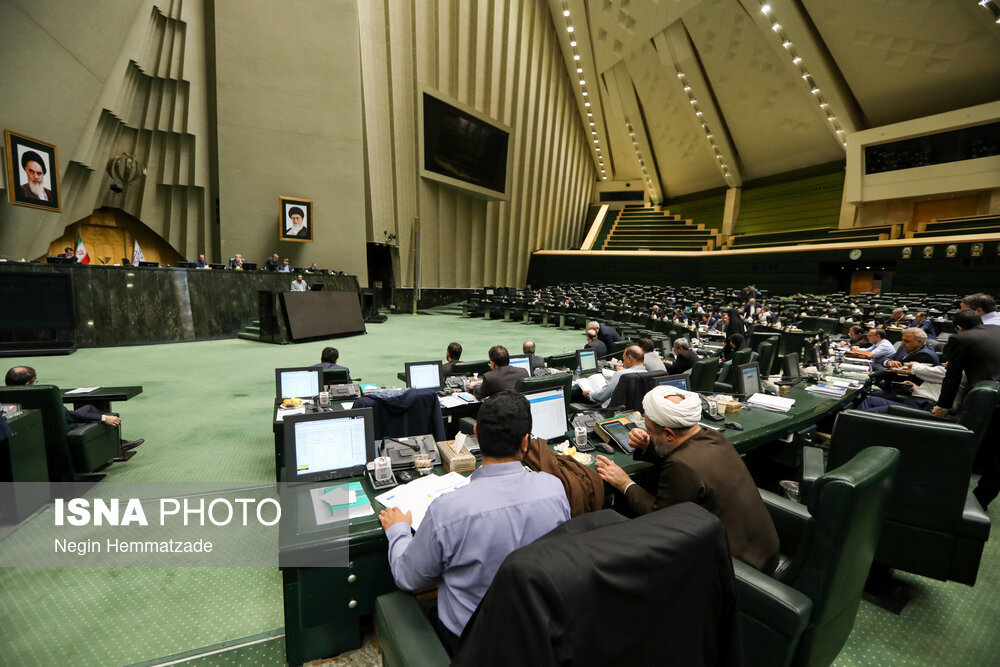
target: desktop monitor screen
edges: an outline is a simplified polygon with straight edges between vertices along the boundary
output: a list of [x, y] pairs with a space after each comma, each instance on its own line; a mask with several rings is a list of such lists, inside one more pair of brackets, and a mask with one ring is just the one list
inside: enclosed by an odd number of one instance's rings
[[589, 349], [577, 350], [577, 364], [582, 372], [594, 371], [597, 370], [597, 359], [594, 351]]
[[661, 355], [666, 358], [673, 353], [673, 348], [671, 339], [668, 337], [661, 340], [660, 347]]
[[513, 367], [522, 368], [527, 372], [530, 377], [531, 374], [530, 359], [525, 355], [519, 355], [515, 356], [510, 356], [509, 365]]
[[739, 393], [748, 397], [760, 391], [760, 384], [758, 363], [754, 362], [749, 364], [740, 365], [738, 368]]
[[530, 406], [532, 418], [532, 426], [531, 433], [533, 437], [551, 440], [564, 437], [566, 432], [567, 424], [567, 418], [565, 398], [562, 388], [529, 393], [525, 394]]
[[798, 353], [787, 353], [782, 360], [782, 374], [784, 378], [794, 379], [801, 376]]
[[688, 376], [684, 375], [675, 375], [671, 376], [667, 376], [659, 378], [658, 385], [663, 386], [670, 386], [687, 391], [688, 389]]
[[276, 397], [280, 400], [287, 398], [312, 398], [318, 395], [322, 390], [322, 369], [315, 367], [304, 367], [300, 368], [289, 368], [275, 369], [276, 377]]
[[405, 370], [407, 387], [421, 389], [427, 388], [434, 389], [440, 389], [442, 385], [441, 374], [441, 361], [428, 361], [424, 362], [410, 362], [405, 364]]
[[363, 475], [366, 464], [375, 458], [373, 427], [373, 413], [371, 407], [333, 412], [326, 412], [289, 416], [284, 419], [284, 435], [286, 474], [286, 481], [290, 483], [314, 482]]

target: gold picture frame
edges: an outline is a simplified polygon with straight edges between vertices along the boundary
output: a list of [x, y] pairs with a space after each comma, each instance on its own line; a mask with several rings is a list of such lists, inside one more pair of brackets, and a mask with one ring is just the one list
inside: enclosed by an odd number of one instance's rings
[[304, 199], [280, 196], [279, 221], [279, 240], [294, 242], [313, 242], [314, 234], [313, 201]]
[[[54, 212], [61, 212], [60, 187], [58, 177], [58, 159], [56, 146], [32, 137], [4, 129], [4, 143], [6, 156], [8, 196], [11, 204]], [[31, 188], [31, 182], [35, 182], [37, 187]]]

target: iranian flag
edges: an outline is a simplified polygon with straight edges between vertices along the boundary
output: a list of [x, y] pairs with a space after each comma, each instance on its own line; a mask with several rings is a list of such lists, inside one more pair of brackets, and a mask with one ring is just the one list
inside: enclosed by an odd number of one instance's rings
[[78, 236], [75, 253], [78, 263], [86, 265], [89, 265], [90, 259], [85, 246], [79, 233]]

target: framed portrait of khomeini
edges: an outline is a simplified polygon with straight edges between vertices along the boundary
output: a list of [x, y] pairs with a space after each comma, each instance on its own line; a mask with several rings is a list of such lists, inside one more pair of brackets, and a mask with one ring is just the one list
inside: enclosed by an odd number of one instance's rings
[[11, 204], [37, 208], [57, 212], [61, 211], [57, 167], [57, 146], [4, 129], [8, 181], [7, 185]]
[[312, 242], [314, 221], [312, 216], [313, 204], [312, 200], [308, 200], [286, 197], [280, 197], [279, 240], [286, 241]]

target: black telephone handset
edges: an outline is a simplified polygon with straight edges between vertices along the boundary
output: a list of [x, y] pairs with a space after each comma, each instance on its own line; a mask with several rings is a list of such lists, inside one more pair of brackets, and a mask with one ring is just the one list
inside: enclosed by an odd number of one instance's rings
[[713, 401], [708, 401], [706, 397], [699, 394], [699, 396], [702, 402], [702, 413], [703, 417], [716, 422], [725, 420], [725, 416], [718, 413], [717, 405]]

